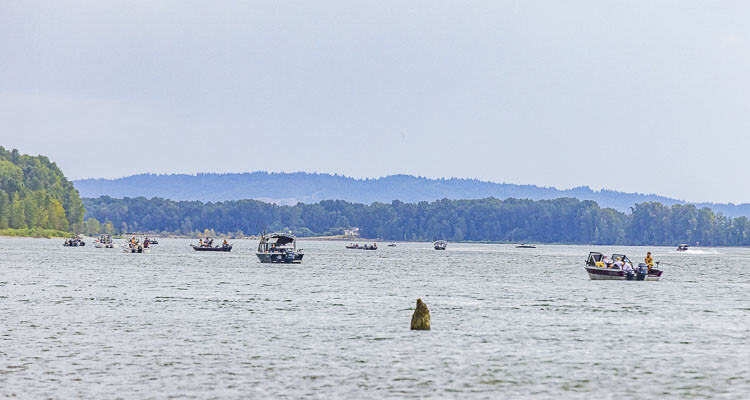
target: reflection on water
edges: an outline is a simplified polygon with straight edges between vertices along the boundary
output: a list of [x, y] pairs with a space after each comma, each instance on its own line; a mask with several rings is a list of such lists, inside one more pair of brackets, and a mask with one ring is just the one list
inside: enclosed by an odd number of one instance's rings
[[[654, 398], [717, 397], [740, 398], [750, 393], [750, 305], [748, 301], [750, 253], [747, 249], [702, 249], [678, 254], [671, 248], [540, 246], [536, 249], [517, 249], [510, 245], [450, 244], [446, 252], [434, 251], [431, 243], [398, 245], [373, 252], [347, 250], [338, 242], [299, 242], [307, 254], [302, 265], [259, 264], [253, 253], [256, 241], [236, 241], [232, 253], [195, 253], [187, 240], [161, 240], [150, 255], [126, 254], [113, 249], [63, 248], [61, 240], [0, 239], [0, 316], [3, 326], [0, 338], [0, 396], [41, 397], [148, 397], [152, 396], [221, 397], [299, 396], [367, 398], [400, 397], [535, 397], [594, 398], [649, 397]], [[582, 266], [588, 251], [623, 252], [636, 261], [650, 249], [665, 271], [661, 282], [590, 281]], [[413, 332], [408, 329], [414, 303], [421, 296], [431, 311], [432, 332]]]

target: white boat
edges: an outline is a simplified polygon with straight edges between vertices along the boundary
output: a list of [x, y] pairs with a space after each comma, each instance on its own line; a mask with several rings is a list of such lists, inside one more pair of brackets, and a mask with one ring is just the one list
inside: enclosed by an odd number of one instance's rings
[[146, 254], [150, 253], [151, 248], [145, 248], [139, 245], [134, 247], [127, 246], [123, 246], [122, 250], [126, 253], [141, 253]]
[[688, 244], [680, 244], [677, 248], [676, 250], [679, 252], [689, 251], [689, 247]]
[[119, 245], [115, 243], [112, 239], [110, 235], [99, 235], [99, 236], [95, 241], [95, 247], [98, 248], [119, 248]]
[[435, 250], [445, 250], [447, 247], [447, 242], [444, 240], [436, 240], [433, 245]]
[[133, 235], [132, 239], [123, 244], [122, 250], [126, 253], [139, 253], [141, 254], [146, 253], [150, 253], [149, 240], [147, 238], [142, 241], [134, 236]]
[[304, 255], [301, 249], [296, 249], [296, 237], [290, 233], [277, 233], [265, 234], [265, 230], [261, 238], [258, 248], [256, 252], [257, 257], [261, 263], [301, 263]]
[[[585, 269], [591, 280], [635, 280], [658, 281], [664, 272], [658, 269], [658, 262], [656, 267], [652, 267], [649, 271], [646, 263], [640, 263], [633, 273], [629, 274], [620, 268], [604, 262], [602, 253], [596, 252], [590, 252], [585, 265]], [[632, 264], [627, 256], [623, 254], [613, 254], [610, 260], [626, 262]]]

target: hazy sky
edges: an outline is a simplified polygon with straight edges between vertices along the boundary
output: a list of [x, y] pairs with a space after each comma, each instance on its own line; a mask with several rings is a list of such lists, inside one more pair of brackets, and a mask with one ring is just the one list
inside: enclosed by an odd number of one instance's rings
[[117, 177], [138, 173], [242, 172], [255, 170], [336, 172], [356, 177], [375, 177], [397, 173], [437, 177], [463, 177], [565, 188], [583, 185], [666, 195], [694, 201], [750, 202], [750, 22], [750, 2], [674, 1], [472, 1], [298, 1], [241, 2], [131, 1], [40, 2], [0, 0], [0, 145], [27, 153], [49, 155], [70, 178]]

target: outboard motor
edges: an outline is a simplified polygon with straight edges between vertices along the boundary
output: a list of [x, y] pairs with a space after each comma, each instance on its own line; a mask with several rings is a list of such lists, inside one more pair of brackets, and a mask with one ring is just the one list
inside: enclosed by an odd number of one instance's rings
[[639, 281], [644, 281], [648, 273], [648, 265], [645, 263], [639, 263], [637, 268], [636, 275], [636, 279]]
[[628, 281], [634, 280], [635, 274], [633, 271], [627, 271], [626, 274], [626, 280], [630, 280]]

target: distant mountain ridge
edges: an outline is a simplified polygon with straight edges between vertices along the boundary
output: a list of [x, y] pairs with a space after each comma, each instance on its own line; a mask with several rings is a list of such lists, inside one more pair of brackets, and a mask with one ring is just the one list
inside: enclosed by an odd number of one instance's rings
[[689, 203], [681, 200], [650, 194], [630, 193], [608, 190], [595, 191], [586, 186], [563, 190], [554, 188], [483, 181], [472, 179], [431, 179], [406, 175], [395, 175], [372, 179], [357, 179], [339, 175], [300, 172], [292, 173], [272, 173], [259, 171], [244, 173], [200, 173], [196, 175], [178, 174], [159, 175], [153, 174], [141, 174], [115, 179], [88, 179], [73, 181], [82, 197], [97, 197], [105, 195], [117, 198], [142, 196], [147, 198], [158, 197], [174, 200], [224, 201], [229, 200], [251, 199], [291, 206], [297, 202], [314, 203], [324, 200], [345, 200], [351, 202], [369, 204], [376, 201], [387, 203], [396, 200], [410, 203], [443, 199], [477, 199], [492, 197], [500, 199], [513, 198], [538, 200], [565, 197], [596, 201], [601, 207], [607, 207], [626, 212], [637, 203], [655, 201], [670, 206], [676, 204], [694, 204], [698, 207], [707, 207], [731, 217], [750, 216], [750, 204]]

